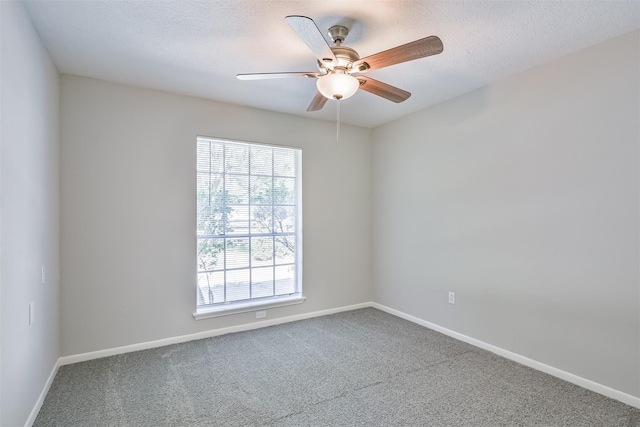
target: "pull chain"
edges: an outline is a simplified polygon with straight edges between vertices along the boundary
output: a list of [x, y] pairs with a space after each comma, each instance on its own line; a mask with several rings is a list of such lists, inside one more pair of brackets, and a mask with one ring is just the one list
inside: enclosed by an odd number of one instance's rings
[[340, 133], [340, 105], [341, 103], [339, 99], [335, 102], [337, 102], [337, 107], [336, 112], [337, 110], [337, 118], [336, 137], [336, 143], [340, 142], [339, 141]]

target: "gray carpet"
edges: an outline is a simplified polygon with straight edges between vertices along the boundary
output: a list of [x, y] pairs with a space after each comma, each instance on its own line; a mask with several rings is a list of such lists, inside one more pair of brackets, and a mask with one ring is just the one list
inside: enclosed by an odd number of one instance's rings
[[631, 407], [375, 309], [369, 308], [250, 331], [115, 356], [61, 367], [33, 426], [154, 426], [512, 426], [640, 426], [640, 411]]

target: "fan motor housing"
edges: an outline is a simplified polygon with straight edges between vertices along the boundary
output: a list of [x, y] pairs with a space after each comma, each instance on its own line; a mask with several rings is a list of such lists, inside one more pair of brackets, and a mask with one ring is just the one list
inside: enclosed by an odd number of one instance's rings
[[360, 59], [358, 53], [353, 49], [347, 46], [342, 46], [338, 46], [330, 47], [336, 57], [342, 66], [342, 61], [346, 61], [344, 65], [347, 63], [354, 62]]
[[[352, 63], [360, 59], [359, 54], [353, 49], [347, 46], [341, 46], [343, 45], [339, 46], [330, 47], [335, 56], [338, 61], [338, 66], [343, 68], [348, 69]], [[318, 60], [318, 66], [322, 71], [327, 68]]]

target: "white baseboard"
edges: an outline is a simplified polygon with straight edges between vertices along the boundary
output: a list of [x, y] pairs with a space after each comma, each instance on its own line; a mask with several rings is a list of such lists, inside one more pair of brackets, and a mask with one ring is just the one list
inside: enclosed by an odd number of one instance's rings
[[41, 408], [47, 394], [51, 386], [59, 368], [61, 366], [59, 357], [54, 365], [50, 374], [29, 416], [25, 424], [25, 427], [31, 427], [35, 420]]
[[307, 313], [277, 318], [256, 322], [184, 335], [118, 347], [62, 357], [58, 361], [60, 366], [126, 353], [180, 343], [212, 337], [232, 333], [239, 332], [271, 326], [316, 317], [347, 311], [355, 310], [372, 306], [373, 302], [366, 302], [347, 306]]
[[396, 316], [426, 327], [472, 345], [491, 352], [529, 367], [543, 372], [608, 397], [619, 401], [636, 408], [640, 408], [640, 398], [628, 394], [570, 373], [545, 364], [518, 354], [484, 342], [467, 336], [408, 314], [374, 302], [371, 306]]

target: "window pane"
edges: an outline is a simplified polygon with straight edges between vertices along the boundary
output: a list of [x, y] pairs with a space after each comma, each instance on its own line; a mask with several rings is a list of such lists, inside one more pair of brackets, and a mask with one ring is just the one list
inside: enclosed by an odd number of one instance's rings
[[227, 175], [225, 186], [227, 193], [227, 203], [232, 204], [244, 204], [248, 203], [249, 184], [249, 177], [247, 176]]
[[295, 152], [291, 150], [278, 148], [274, 148], [274, 176], [288, 176], [292, 177], [295, 176]]
[[[217, 181], [222, 178], [215, 176], [202, 176], [198, 175], [197, 202], [197, 228], [198, 234], [222, 234], [224, 231], [224, 218], [223, 213], [224, 207], [222, 198], [221, 183]], [[216, 190], [211, 190], [214, 185], [220, 187]]]
[[273, 241], [273, 237], [252, 237], [251, 240], [251, 265], [255, 267], [260, 266], [264, 266], [273, 265], [274, 247]]
[[249, 206], [227, 205], [227, 212], [226, 219], [227, 217], [226, 228], [226, 234], [249, 234]]
[[294, 207], [274, 207], [274, 232], [279, 233], [291, 233], [295, 231], [295, 227], [296, 223], [295, 218], [295, 213], [296, 211]]
[[273, 192], [274, 204], [282, 204], [295, 205], [296, 198], [295, 185], [295, 178], [274, 178], [274, 185]]
[[251, 206], [251, 231], [255, 234], [268, 233], [272, 233], [272, 208], [269, 204], [269, 206]]
[[232, 301], [241, 300], [250, 298], [250, 294], [249, 269], [244, 270], [239, 270], [227, 271], [227, 282], [226, 301]]
[[273, 162], [272, 161], [272, 148], [264, 146], [252, 146], [250, 150], [251, 162], [251, 175], [271, 175], [272, 173]]
[[197, 231], [198, 235], [217, 235], [224, 234], [225, 223], [224, 225], [225, 216], [223, 214], [224, 205], [198, 205], [197, 208], [198, 215], [197, 222]]
[[199, 205], [206, 204], [222, 203], [223, 189], [223, 174], [211, 174], [197, 173], [197, 202]]
[[197, 147], [197, 172], [216, 173], [223, 173], [223, 146], [215, 141], [207, 140], [199, 140]]
[[249, 238], [243, 238], [241, 239], [226, 239], [226, 269], [241, 268], [249, 267]]
[[287, 264], [295, 262], [295, 236], [277, 236], [275, 240], [276, 264]]
[[295, 270], [294, 266], [282, 266], [278, 267], [275, 267], [275, 295], [281, 295], [290, 294], [295, 292]]
[[248, 167], [249, 163], [249, 149], [247, 145], [241, 144], [235, 144], [227, 143], [225, 151], [225, 173], [240, 174], [248, 175], [249, 171]]
[[273, 181], [272, 177], [255, 176], [251, 176], [251, 204], [272, 204], [272, 187]]
[[198, 304], [212, 304], [222, 302], [224, 302], [224, 272], [220, 271], [221, 272], [205, 273], [198, 273]]
[[222, 270], [224, 267], [224, 257], [225, 253], [224, 248], [224, 239], [198, 239], [197, 257], [198, 263], [198, 271]]
[[269, 296], [274, 296], [274, 271], [273, 267], [268, 267], [264, 268], [252, 268], [252, 298], [257, 298]]

